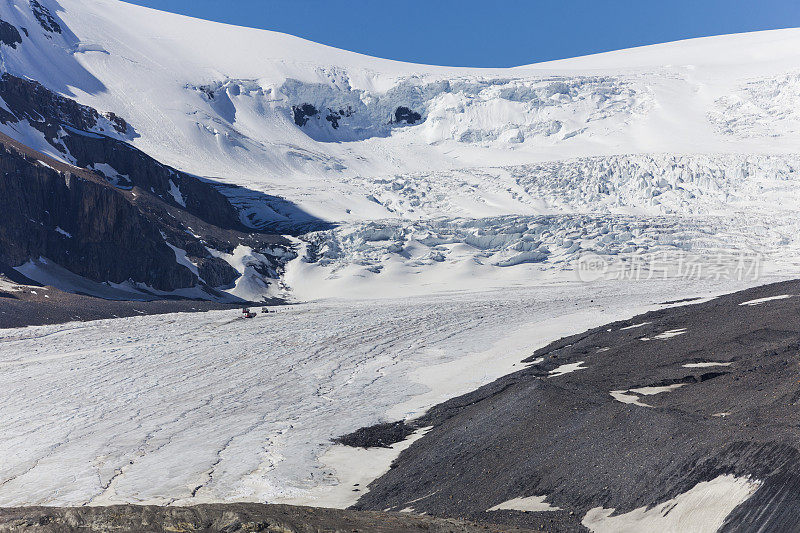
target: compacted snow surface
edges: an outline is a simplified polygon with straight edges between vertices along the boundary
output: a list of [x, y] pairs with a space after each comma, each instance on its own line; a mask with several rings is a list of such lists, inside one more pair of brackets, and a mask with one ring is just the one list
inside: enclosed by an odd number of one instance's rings
[[[233, 311], [140, 317], [0, 331], [0, 409], [4, 430], [0, 435], [0, 505], [69, 505], [135, 502], [186, 504], [222, 500], [349, 504], [359, 495], [345, 482], [356, 468], [368, 466], [370, 454], [353, 456], [358, 464], [337, 461], [338, 473], [318, 459], [330, 451], [332, 438], [367, 425], [421, 414], [425, 408], [523, 367], [519, 362], [548, 341], [645, 310], [680, 295], [695, 296], [728, 289], [732, 285], [653, 280], [644, 282], [599, 282], [589, 285], [580, 283], [397, 300], [331, 301], [288, 306], [275, 313], [244, 321]], [[379, 450], [373, 475], [377, 476], [394, 456], [382, 457]]]

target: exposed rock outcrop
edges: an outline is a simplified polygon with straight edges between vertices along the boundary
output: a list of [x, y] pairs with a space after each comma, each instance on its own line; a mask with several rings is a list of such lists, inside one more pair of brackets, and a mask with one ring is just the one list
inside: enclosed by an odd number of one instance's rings
[[395, 118], [394, 120], [397, 124], [403, 122], [407, 124], [414, 124], [419, 121], [420, 121], [422, 117], [421, 114], [414, 111], [404, 106], [399, 106], [395, 112]]
[[50, 11], [37, 0], [30, 0], [30, 5], [34, 15], [39, 23], [46, 32], [53, 33], [62, 33], [62, 29]]
[[156, 195], [166, 202], [182, 208], [214, 225], [230, 229], [244, 229], [237, 211], [213, 184], [163, 165], [122, 140], [136, 136], [135, 132], [124, 119], [111, 112], [101, 114], [96, 110], [54, 93], [34, 81], [5, 74], [0, 79], [0, 97], [5, 101], [9, 111], [0, 109], [0, 122], [5, 123], [27, 120], [34, 128], [42, 132], [49, 143], [63, 154], [65, 158], [77, 166], [96, 170], [115, 186], [128, 189], [137, 186]]
[[314, 105], [306, 103], [301, 105], [296, 106], [292, 106], [293, 116], [295, 124], [301, 127], [306, 125], [310, 117], [317, 116], [319, 112]]
[[325, 118], [331, 125], [332, 129], [339, 129], [339, 121], [343, 118], [347, 117], [351, 117], [355, 112], [350, 105], [345, 108], [336, 110], [328, 108], [328, 113]]
[[259, 531], [281, 533], [341, 532], [404, 533], [416, 532], [439, 533], [486, 533], [497, 532], [522, 533], [521, 529], [470, 523], [462, 520], [439, 519], [410, 514], [363, 512], [281, 505], [243, 504], [214, 504], [189, 507], [167, 507], [120, 505], [107, 507], [55, 508], [24, 508], [0, 510], [0, 531], [28, 531], [51, 532], [82, 531], [86, 532], [115, 531], [222, 531], [231, 533]]
[[46, 257], [76, 274], [92, 279], [121, 283], [130, 279], [145, 283], [161, 290], [190, 287], [196, 284], [197, 278], [189, 269], [176, 263], [174, 253], [165, 243], [158, 229], [118, 192], [75, 174], [59, 172], [30, 159], [7, 146], [0, 144], [0, 209], [3, 213], [3, 222], [0, 226], [0, 260], [16, 265], [35, 258]]
[[3, 124], [25, 120], [29, 121], [31, 125], [43, 133], [47, 139], [57, 147], [59, 134], [65, 125], [83, 131], [116, 135], [120, 138], [131, 137], [136, 134], [124, 120], [113, 113], [103, 115], [93, 108], [79, 104], [75, 101], [50, 91], [38, 82], [4, 73], [0, 78], [0, 95], [9, 110], [0, 109], [0, 120]]
[[75, 132], [62, 137], [62, 141], [78, 167], [98, 169], [113, 185], [129, 189], [135, 186], [152, 193], [167, 203], [185, 210], [209, 223], [223, 228], [247, 230], [241, 222], [237, 211], [223, 195], [210, 183], [163, 165], [144, 153], [121, 141], [99, 135], [88, 135]]
[[18, 44], [22, 44], [22, 38], [16, 27], [9, 23], [1, 19], [0, 20], [0, 43], [9, 46], [14, 49], [16, 49]]

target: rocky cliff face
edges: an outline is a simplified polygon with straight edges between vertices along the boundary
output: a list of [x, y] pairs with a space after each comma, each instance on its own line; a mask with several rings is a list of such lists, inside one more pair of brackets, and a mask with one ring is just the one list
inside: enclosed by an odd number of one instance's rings
[[[101, 115], [97, 110], [80, 104], [70, 99], [54, 93], [35, 81], [14, 76], [4, 73], [0, 78], [0, 94], [8, 109], [0, 109], [0, 121], [4, 124], [28, 120], [32, 126], [42, 132], [49, 141], [57, 143], [60, 132], [64, 126], [81, 130], [112, 134], [129, 137], [133, 136], [133, 130], [124, 120], [112, 113]], [[57, 148], [62, 146], [55, 144]]]
[[73, 157], [77, 166], [95, 170], [105, 177], [111, 184], [122, 189], [130, 189], [138, 187], [153, 194], [166, 203], [184, 210], [214, 225], [229, 229], [248, 230], [241, 222], [237, 211], [221, 193], [211, 184], [161, 164], [144, 153], [121, 141], [104, 136], [74, 133], [61, 137], [67, 150]]
[[186, 267], [176, 263], [174, 252], [168, 247], [155, 224], [142, 215], [124, 196], [109, 188], [72, 173], [61, 173], [30, 158], [8, 146], [0, 144], [0, 209], [4, 214], [0, 230], [0, 260], [15, 265], [41, 257], [46, 257], [76, 274], [92, 279], [119, 283], [129, 280], [140, 281], [160, 290], [190, 287], [197, 283], [197, 277]]
[[0, 78], [0, 97], [6, 104], [8, 110], [0, 109], [0, 124], [17, 124], [24, 120], [44, 135], [45, 139], [72, 164], [97, 171], [116, 187], [127, 189], [137, 186], [156, 195], [166, 202], [181, 207], [207, 221], [218, 226], [233, 229], [244, 229], [236, 210], [212, 184], [161, 164], [124, 141], [135, 137], [136, 133], [124, 119], [111, 112], [102, 114], [96, 110], [54, 93], [34, 81], [5, 74]]
[[[69, 165], [38, 153], [4, 135], [0, 135], [0, 208], [6, 213], [0, 225], [0, 261], [16, 266], [41, 257], [82, 277], [101, 282], [122, 283], [127, 281], [161, 291], [201, 287], [209, 297], [221, 297], [217, 290], [232, 288], [247, 266], [263, 287], [275, 284], [286, 261], [293, 256], [287, 241], [277, 236], [255, 232], [244, 225], [236, 207], [220, 191], [217, 184], [165, 166], [126, 142], [137, 134], [124, 119], [112, 113], [102, 113], [54, 93], [34, 81], [5, 74], [0, 78], [0, 97], [5, 104], [0, 110], [0, 124], [37, 130]], [[246, 246], [255, 253], [238, 269], [222, 257], [232, 257], [238, 246]]]

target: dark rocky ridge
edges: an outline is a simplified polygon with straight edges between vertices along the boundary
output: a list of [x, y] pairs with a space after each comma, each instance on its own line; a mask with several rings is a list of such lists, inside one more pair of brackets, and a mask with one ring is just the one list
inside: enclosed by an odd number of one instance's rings
[[[99, 164], [111, 165], [121, 176], [115, 185], [124, 188], [138, 187], [159, 197], [162, 201], [185, 210], [209, 223], [222, 228], [244, 231], [249, 230], [242, 223], [236, 210], [217, 188], [209, 183], [161, 164], [146, 154], [121, 141], [98, 135], [69, 134], [63, 137], [63, 141], [68, 151], [75, 159], [77, 166], [84, 168], [91, 168]], [[174, 189], [182, 198], [181, 204], [172, 193]]]
[[9, 46], [14, 49], [16, 49], [18, 44], [22, 44], [22, 38], [16, 27], [9, 23], [1, 19], [0, 20], [0, 43]]
[[29, 0], [32, 11], [37, 20], [41, 26], [46, 32], [55, 33], [62, 33], [62, 29], [61, 27], [48, 9], [41, 4], [38, 0]]
[[[197, 286], [204, 286], [210, 297], [216, 295], [214, 288], [228, 288], [240, 275], [225, 260], [212, 256], [208, 248], [229, 254], [240, 244], [264, 253], [267, 262], [254, 267], [267, 278], [278, 279], [287, 258], [291, 258], [291, 246], [282, 236], [248, 232], [216, 226], [138, 186], [127, 191], [111, 186], [105, 179], [90, 171], [61, 163], [32, 150], [0, 134], [0, 169], [3, 173], [0, 186], [3, 195], [0, 204], [8, 213], [0, 227], [0, 261], [14, 266], [39, 257], [45, 257], [75, 273], [93, 280], [119, 283], [130, 279], [164, 291]], [[174, 251], [165, 244], [164, 240], [186, 251], [187, 257], [197, 265], [201, 280], [186, 267], [177, 263]]]
[[0, 509], [0, 531], [68, 532], [72, 531], [91, 532], [123, 531], [127, 532], [204, 531], [240, 532], [307, 533], [403, 533], [417, 532], [438, 533], [524, 533], [521, 529], [395, 513], [378, 513], [280, 505], [242, 504], [212, 504], [189, 507], [165, 507], [122, 505], [108, 507]]
[[[616, 508], [616, 515], [665, 502], [723, 474], [756, 479], [762, 483], [753, 496], [728, 515], [723, 531], [789, 531], [800, 525], [800, 445], [800, 289], [800, 280], [761, 287], [698, 304], [661, 310], [560, 340], [530, 355], [529, 367], [433, 408], [409, 426], [434, 428], [400, 455], [389, 472], [371, 484], [355, 509], [402, 509], [406, 507], [438, 516], [457, 516], [557, 531], [584, 531], [581, 520], [592, 507]], [[554, 512], [485, 511], [512, 498], [547, 495], [547, 502], [563, 510]], [[639, 398], [651, 408], [616, 401], [609, 392], [682, 383], [679, 389]], [[561, 365], [582, 361], [584, 369], [552, 378], [548, 373]], [[786, 294], [796, 296], [743, 307], [741, 302]], [[682, 365], [711, 361], [732, 363], [728, 366], [688, 368]], [[687, 332], [664, 340], [653, 338], [662, 332], [684, 328]]]
[[[160, 290], [189, 287], [197, 283], [197, 279], [189, 269], [176, 263], [174, 253], [165, 243], [157, 227], [140, 213], [125, 197], [109, 188], [73, 173], [62, 173], [42, 165], [6, 145], [0, 144], [0, 209], [3, 213], [3, 221], [0, 225], [0, 261], [15, 265], [43, 256], [79, 275], [95, 280], [105, 280], [120, 283], [130, 279], [147, 283]], [[63, 235], [57, 228], [73, 236]]]
[[[26, 119], [52, 142], [57, 141], [59, 132], [64, 125], [83, 131], [105, 132], [100, 122], [103, 117], [98, 111], [90, 107], [81, 105], [73, 100], [54, 93], [35, 81], [4, 73], [0, 78], [0, 95], [10, 111], [0, 109], [0, 122], [5, 124], [10, 122], [15, 123]], [[110, 112], [106, 117], [113, 129], [107, 133], [134, 134], [129, 125], [121, 118]]]
[[123, 188], [137, 186], [158, 196], [165, 202], [180, 206], [171, 191], [176, 187], [183, 194], [185, 205], [180, 205], [191, 213], [215, 225], [230, 229], [248, 230], [242, 224], [236, 210], [213, 184], [161, 164], [147, 155], [119, 139], [106, 135], [111, 134], [130, 138], [137, 135], [124, 119], [111, 112], [101, 115], [98, 111], [52, 92], [37, 82], [5, 74], [0, 79], [0, 96], [6, 103], [10, 111], [0, 110], [0, 122], [5, 123], [27, 120], [33, 127], [42, 132], [50, 144], [80, 168], [90, 168], [98, 164], [108, 164], [121, 175], [114, 184]]

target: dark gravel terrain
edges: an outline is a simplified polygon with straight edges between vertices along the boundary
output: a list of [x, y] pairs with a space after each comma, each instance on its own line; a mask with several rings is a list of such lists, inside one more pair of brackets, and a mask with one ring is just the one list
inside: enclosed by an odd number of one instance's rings
[[[435, 407], [408, 426], [434, 428], [400, 455], [389, 472], [371, 484], [355, 508], [365, 510], [399, 510], [412, 506], [415, 512], [498, 522], [552, 531], [582, 531], [581, 519], [594, 507], [615, 508], [617, 514], [662, 503], [722, 475], [748, 476], [762, 483], [755, 493], [728, 516], [722, 531], [800, 531], [800, 280], [759, 287], [706, 302], [660, 310], [561, 340], [531, 354], [526, 368], [474, 391]], [[548, 503], [562, 510], [545, 512], [485, 511], [501, 502], [528, 496], [547, 496]], [[383, 425], [344, 437], [342, 441], [378, 446], [409, 428]], [[653, 395], [635, 394], [630, 389], [681, 384], [679, 388]], [[559, 366], [582, 362], [582, 369], [556, 376], [549, 374]], [[646, 406], [618, 401], [610, 391], [621, 391]], [[752, 305], [739, 305], [750, 300], [783, 295], [791, 296]], [[687, 367], [683, 365], [711, 362], [727, 363], [717, 366]]]
[[516, 532], [521, 533], [525, 530], [502, 526], [480, 525], [457, 520], [431, 518], [408, 514], [349, 511], [279, 505], [247, 504], [212, 504], [190, 507], [167, 507], [126, 505], [107, 507], [0, 509], [0, 532], [109, 532], [197, 532], [201, 531], [287, 533], [403, 533], [410, 532], [445, 533], [465, 533]]
[[[146, 315], [186, 312], [201, 312], [213, 310], [225, 310], [238, 311], [245, 303], [220, 303], [211, 301], [154, 296], [150, 299], [132, 300], [113, 300], [62, 291], [54, 287], [40, 285], [6, 266], [0, 264], [0, 329], [39, 325], [56, 324], [77, 321], [86, 321]], [[283, 300], [276, 299], [257, 304], [257, 306], [285, 304]], [[147, 298], [147, 294], [141, 294], [137, 298]]]
[[184, 312], [196, 312], [225, 309], [237, 310], [242, 305], [238, 305], [197, 300], [175, 299], [158, 299], [150, 301], [125, 301], [107, 300], [84, 295], [67, 293], [51, 287], [26, 287], [22, 290], [10, 292], [0, 291], [0, 329], [37, 325], [56, 324], [77, 321], [85, 321], [145, 315]]

